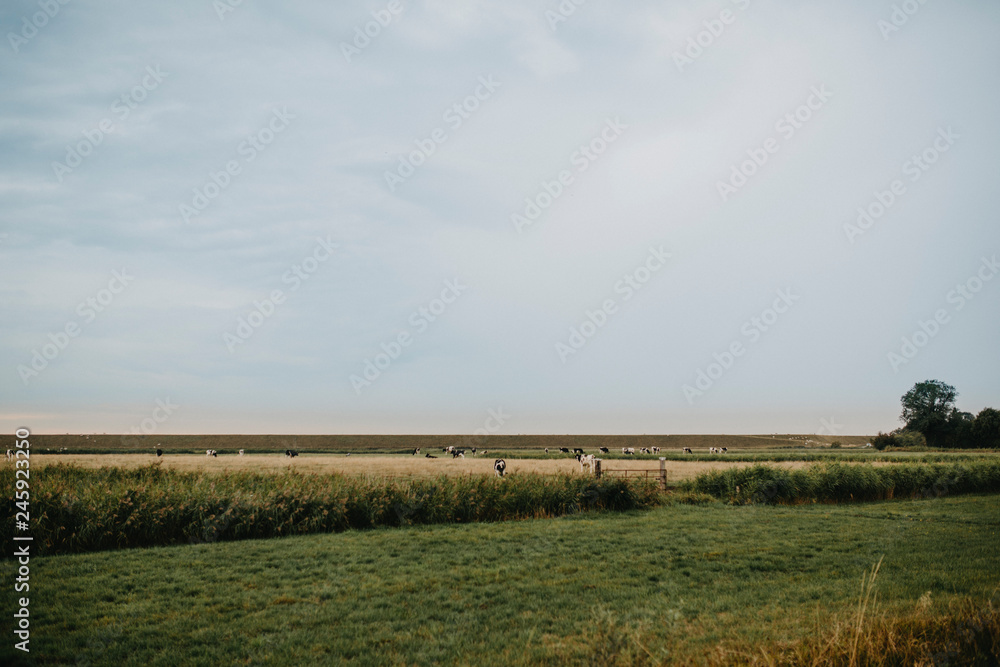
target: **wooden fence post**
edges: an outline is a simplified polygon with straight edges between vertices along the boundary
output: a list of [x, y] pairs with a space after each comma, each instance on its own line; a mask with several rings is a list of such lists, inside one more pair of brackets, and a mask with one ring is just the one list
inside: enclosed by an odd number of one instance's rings
[[595, 465], [594, 466], [594, 470], [595, 478], [600, 479], [602, 476], [602, 460], [598, 458], [594, 460]]
[[666, 483], [666, 476], [665, 457], [660, 457], [659, 460], [660, 464], [659, 475], [659, 481], [661, 490], [666, 491], [667, 486]]

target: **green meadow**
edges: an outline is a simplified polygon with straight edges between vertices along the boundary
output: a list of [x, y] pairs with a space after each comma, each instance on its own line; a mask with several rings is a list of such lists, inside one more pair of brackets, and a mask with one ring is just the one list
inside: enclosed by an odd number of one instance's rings
[[[906, 661], [876, 663], [892, 652], [866, 653], [854, 630], [863, 576], [882, 560], [862, 622], [866, 629], [897, 617], [920, 620], [903, 627], [904, 635], [939, 628], [931, 649], [961, 665], [963, 652], [995, 665], [997, 592], [1000, 585], [1000, 497], [992, 495], [945, 496], [858, 504], [735, 505], [692, 493], [685, 503], [670, 500], [651, 510], [581, 512], [562, 517], [486, 523], [418, 525], [234, 542], [215, 542], [32, 558], [31, 564], [32, 664], [259, 665], [354, 664], [361, 665], [810, 664], [803, 658], [788, 658], [794, 648], [830, 639], [868, 659], [856, 664], [914, 664]], [[8, 641], [0, 650], [0, 662], [10, 664], [17, 659]], [[9, 559], [0, 563], [5, 581], [11, 581], [15, 565]], [[948, 638], [971, 633], [972, 650]], [[851, 664], [831, 659], [812, 664]]]

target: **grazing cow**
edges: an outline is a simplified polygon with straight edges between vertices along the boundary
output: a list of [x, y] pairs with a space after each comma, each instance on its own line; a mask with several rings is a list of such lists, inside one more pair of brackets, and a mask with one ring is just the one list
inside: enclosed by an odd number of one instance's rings
[[634, 455], [635, 453], [635, 449], [633, 448], [622, 448], [622, 451], [623, 455]]
[[13, 454], [12, 450], [8, 449], [6, 451], [6, 460], [10, 460], [13, 458]]
[[464, 451], [460, 450], [455, 450], [451, 452], [454, 460], [454, 458], [458, 458], [460, 457], [464, 459], [465, 455]]
[[419, 448], [415, 448], [413, 451], [412, 455], [415, 455], [413, 456], [419, 455], [420, 451], [420, 449]]
[[577, 458], [580, 463], [581, 467], [581, 473], [584, 472], [586, 467], [589, 467], [592, 475], [594, 473], [595, 461], [596, 456], [592, 455], [578, 455]]
[[207, 457], [211, 457], [212, 455], [212, 451], [211, 449], [207, 449], [206, 451], [206, 455]]
[[486, 449], [482, 450], [481, 454], [485, 456], [488, 452], [488, 450], [484, 450]]
[[161, 457], [163, 452], [162, 453], [162, 449], [157, 448], [155, 451], [157, 457]]
[[609, 449], [606, 447], [599, 447], [599, 451], [606, 454], [609, 453]]
[[689, 454], [693, 453], [691, 448], [685, 447], [684, 447], [682, 451], [682, 453], [686, 453]]
[[506, 462], [502, 459], [496, 459], [494, 463], [494, 469], [496, 477], [503, 477], [505, 473], [506, 466]]
[[567, 448], [559, 448], [561, 453], [569, 453], [569, 449]]
[[549, 452], [549, 448], [545, 448], [544, 451], [547, 455]]
[[641, 448], [640, 449], [640, 454], [649, 454], [650, 452], [649, 448], [643, 447]]
[[724, 453], [728, 452], [728, 448], [726, 447], [722, 447], [721, 449], [721, 453]]
[[584, 450], [580, 448], [574, 448], [573, 451], [574, 454], [582, 455], [584, 452]]
[[285, 451], [287, 452], [285, 453], [286, 457], [290, 458], [298, 456], [298, 452], [295, 450], [289, 450], [291, 449]]
[[425, 459], [426, 458], [436, 459], [438, 457], [432, 455], [428, 453], [425, 455]]
[[652, 447], [651, 449], [653, 454], [659, 454], [660, 452], [660, 448], [658, 447]]
[[242, 457], [245, 454], [245, 450], [244, 449], [240, 449], [238, 453], [238, 455]]

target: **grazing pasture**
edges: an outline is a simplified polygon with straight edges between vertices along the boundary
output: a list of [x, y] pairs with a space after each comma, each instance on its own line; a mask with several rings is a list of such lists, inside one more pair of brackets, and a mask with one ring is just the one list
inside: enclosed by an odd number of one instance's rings
[[[304, 473], [361, 475], [396, 477], [427, 477], [465, 475], [492, 475], [495, 456], [454, 458], [449, 455], [434, 459], [412, 456], [382, 455], [358, 455], [304, 454], [291, 461], [284, 454], [232, 455], [221, 454], [210, 459], [204, 455], [166, 454], [159, 459], [153, 454], [124, 454], [113, 456], [94, 454], [36, 455], [32, 459], [32, 465], [43, 469], [46, 465], [63, 464], [94, 468], [110, 465], [134, 469], [159, 460], [165, 469], [188, 472], [205, 471], [228, 472], [281, 472], [289, 469]], [[580, 474], [580, 464], [574, 457], [554, 458], [526, 458], [504, 457], [507, 463], [506, 474]], [[666, 462], [668, 480], [688, 479], [705, 472], [752, 465], [749, 461], [671, 461]], [[605, 470], [625, 469], [654, 471], [659, 469], [659, 460], [652, 459], [606, 460]], [[800, 461], [786, 461], [773, 464], [792, 469], [802, 468], [812, 464]]]

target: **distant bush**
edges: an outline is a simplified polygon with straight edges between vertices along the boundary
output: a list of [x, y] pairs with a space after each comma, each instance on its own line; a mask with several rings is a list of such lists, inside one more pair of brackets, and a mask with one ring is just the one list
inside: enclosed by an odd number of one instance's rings
[[888, 448], [897, 446], [897, 441], [894, 435], [890, 434], [885, 434], [880, 431], [871, 441], [872, 446], [877, 450], [882, 451]]
[[833, 441], [830, 446], [832, 448], [838, 449], [842, 447], [842, 443], [839, 441]]
[[914, 450], [927, 450], [927, 439], [923, 434], [917, 431], [903, 430], [894, 434], [895, 442], [896, 447]]
[[680, 485], [681, 490], [707, 494], [734, 504], [793, 504], [807, 502], [849, 502], [989, 492], [1000, 492], [1000, 461], [986, 460], [980, 462], [939, 465], [899, 464], [876, 467], [869, 464], [818, 464], [805, 469], [795, 470], [759, 465], [742, 468], [731, 468], [705, 473]]
[[[564, 515], [589, 510], [621, 511], [655, 506], [663, 499], [658, 487], [651, 481], [605, 477], [510, 475], [501, 479], [490, 476], [447, 477], [401, 481], [373, 477], [303, 474], [294, 472], [270, 473], [229, 472], [224, 474], [165, 470], [156, 464], [136, 469], [107, 467], [95, 470], [63, 465], [48, 466], [33, 484], [31, 494], [34, 542], [40, 555], [162, 545], [251, 539], [416, 524], [485, 522]], [[0, 493], [13, 498], [14, 468], [0, 469]], [[14, 512], [2, 519], [2, 537], [8, 544], [14, 533]]]

